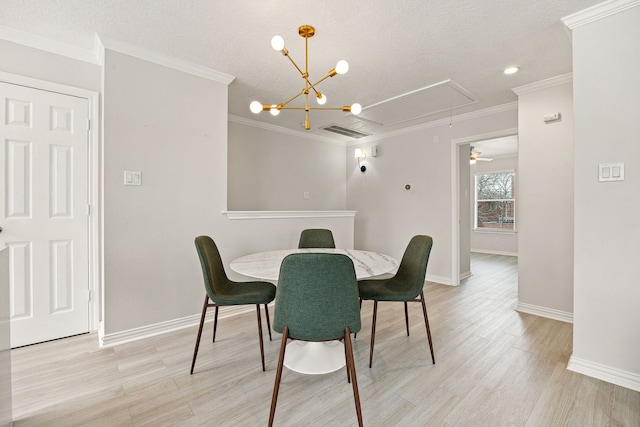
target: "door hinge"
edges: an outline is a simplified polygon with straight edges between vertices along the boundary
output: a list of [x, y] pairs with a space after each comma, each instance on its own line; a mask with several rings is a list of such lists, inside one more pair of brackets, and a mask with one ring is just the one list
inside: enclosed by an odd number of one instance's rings
[[91, 205], [89, 204], [85, 205], [87, 206], [87, 216], [90, 216], [91, 214]]
[[91, 119], [87, 118], [87, 131], [91, 130]]
[[92, 301], [93, 299], [93, 291], [88, 289], [87, 292], [87, 301]]

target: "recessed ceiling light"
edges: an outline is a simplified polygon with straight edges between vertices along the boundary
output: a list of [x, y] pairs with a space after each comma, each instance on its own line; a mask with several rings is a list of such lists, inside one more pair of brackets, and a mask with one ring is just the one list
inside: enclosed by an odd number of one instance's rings
[[504, 70], [504, 74], [508, 75], [517, 73], [519, 71], [519, 67], [515, 66], [510, 66], [512, 67], [509, 67]]

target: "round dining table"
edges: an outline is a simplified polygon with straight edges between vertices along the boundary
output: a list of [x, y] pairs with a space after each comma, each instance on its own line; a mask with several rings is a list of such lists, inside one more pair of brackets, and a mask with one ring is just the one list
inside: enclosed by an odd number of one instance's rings
[[[290, 254], [301, 253], [335, 253], [347, 255], [353, 262], [357, 280], [366, 279], [392, 272], [397, 268], [398, 262], [393, 258], [387, 255], [375, 252], [350, 249], [343, 249], [307, 248], [305, 249], [292, 249], [278, 250], [255, 253], [240, 257], [231, 262], [230, 268], [237, 273], [246, 276], [272, 282], [277, 285], [280, 268], [283, 259]], [[339, 341], [319, 342], [307, 342], [294, 340], [288, 344], [285, 354], [284, 365], [294, 371], [306, 374], [322, 374], [332, 372], [342, 368], [345, 364], [345, 356], [344, 345]]]

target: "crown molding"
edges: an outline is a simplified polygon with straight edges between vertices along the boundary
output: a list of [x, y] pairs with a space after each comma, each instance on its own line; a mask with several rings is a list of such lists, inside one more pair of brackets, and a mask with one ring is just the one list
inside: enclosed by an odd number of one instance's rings
[[550, 88], [564, 84], [570, 83], [574, 80], [571, 72], [566, 74], [562, 75], [543, 80], [529, 84], [517, 87], [512, 89], [518, 96]]
[[108, 49], [160, 65], [200, 77], [228, 85], [235, 79], [235, 77], [221, 72], [186, 61], [185, 61], [128, 43], [113, 39], [97, 33], [96, 38], [96, 52], [101, 52], [100, 60], [103, 61], [104, 53], [104, 49]]
[[8, 27], [0, 25], [0, 39], [62, 56], [88, 63], [99, 65], [99, 59], [92, 50], [86, 49], [33, 34]]
[[243, 125], [283, 134], [291, 135], [296, 137], [313, 140], [315, 141], [329, 143], [341, 146], [346, 146], [345, 142], [312, 134], [305, 131], [299, 131], [267, 123], [249, 119], [231, 114], [227, 116], [229, 121]]
[[565, 26], [572, 30], [578, 27], [601, 19], [623, 11], [640, 5], [640, 0], [611, 0], [598, 4], [591, 7], [568, 16], [561, 19]]

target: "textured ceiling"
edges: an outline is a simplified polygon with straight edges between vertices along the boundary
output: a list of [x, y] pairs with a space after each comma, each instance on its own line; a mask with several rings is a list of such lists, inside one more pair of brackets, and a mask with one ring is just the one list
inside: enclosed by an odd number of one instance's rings
[[[406, 99], [411, 102], [396, 102], [393, 122], [376, 127], [376, 133], [515, 101], [516, 97], [511, 88], [570, 72], [572, 68], [570, 35], [560, 19], [601, 2], [597, 0], [540, 0], [533, 2], [522, 0], [399, 0], [395, 1], [337, 0], [310, 1], [292, 0], [195, 0], [187, 1], [165, 0], [1, 0], [0, 25], [52, 39], [92, 51], [96, 33], [235, 76], [229, 92], [229, 114], [298, 130], [303, 130], [304, 115], [303, 111], [283, 111], [277, 118], [265, 113], [253, 116], [248, 107], [252, 100], [275, 104], [286, 100], [302, 89], [303, 81], [288, 60], [270, 47], [270, 39], [276, 34], [283, 37], [293, 59], [304, 68], [304, 39], [298, 35], [298, 25], [314, 25], [317, 34], [309, 40], [309, 69], [311, 82], [319, 80], [342, 58], [350, 63], [349, 73], [323, 81], [319, 87], [328, 98], [327, 106], [349, 105], [358, 102], [371, 113], [386, 100]], [[448, 91], [431, 94], [434, 99], [421, 99], [405, 95], [449, 80], [470, 95], [476, 102], [453, 104], [450, 111], [442, 111], [442, 106], [450, 103]], [[349, 115], [341, 112], [311, 111], [311, 133], [342, 140], [347, 139], [319, 129], [328, 124], [352, 124]], [[422, 101], [438, 106], [432, 112], [425, 107], [417, 120], [415, 111]], [[507, 77], [501, 72], [507, 65], [518, 65], [522, 71]]]

